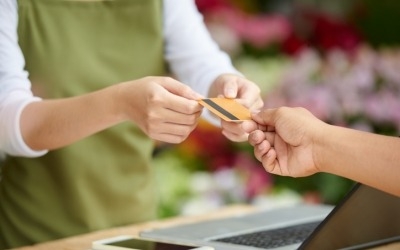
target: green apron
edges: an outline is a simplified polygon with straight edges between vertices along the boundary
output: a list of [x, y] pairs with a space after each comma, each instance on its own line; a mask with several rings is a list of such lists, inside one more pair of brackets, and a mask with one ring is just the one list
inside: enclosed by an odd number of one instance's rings
[[[0, 249], [16, 247], [70, 236], [107, 228], [145, 221], [156, 217], [158, 197], [156, 193], [154, 173], [150, 165], [154, 143], [136, 126], [128, 121], [96, 134], [59, 150], [51, 151], [43, 157], [35, 158], [7, 157], [2, 168], [0, 186]], [[43, 98], [60, 98], [83, 94], [117, 83], [152, 75], [165, 75], [165, 64], [163, 57], [162, 14], [162, 2], [158, 0], [110, 0], [106, 1], [54, 0], [18, 0], [19, 15], [18, 32], [20, 45], [26, 60], [26, 70], [28, 71], [34, 93]]]

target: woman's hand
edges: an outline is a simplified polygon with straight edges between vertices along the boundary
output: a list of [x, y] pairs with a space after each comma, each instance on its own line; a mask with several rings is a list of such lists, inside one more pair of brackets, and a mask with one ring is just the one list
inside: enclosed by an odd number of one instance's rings
[[125, 112], [126, 118], [132, 121], [140, 127], [147, 135], [153, 139], [169, 143], [179, 143], [185, 140], [197, 125], [203, 107], [197, 101], [203, 97], [186, 85], [169, 77], [146, 77], [133, 81], [122, 83], [118, 92]]
[[[263, 103], [262, 99], [260, 95], [260, 88], [256, 84], [241, 76], [236, 75], [232, 74], [225, 74], [220, 76], [215, 80], [209, 93], [209, 97], [222, 97], [235, 99], [240, 103], [246, 107], [252, 112], [257, 111], [263, 107]], [[224, 136], [233, 141], [239, 142], [246, 141], [248, 137], [248, 133], [243, 130], [240, 123], [234, 122], [228, 122], [221, 119], [222, 134], [223, 132]]]

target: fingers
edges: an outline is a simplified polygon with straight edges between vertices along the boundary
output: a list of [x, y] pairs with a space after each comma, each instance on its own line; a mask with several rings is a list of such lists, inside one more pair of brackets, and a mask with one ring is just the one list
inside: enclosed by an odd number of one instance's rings
[[251, 81], [247, 79], [242, 77], [238, 77], [237, 79], [237, 83], [240, 87], [238, 91], [240, 92], [237, 95], [237, 101], [244, 105], [246, 107], [250, 110], [254, 112], [259, 111], [264, 105], [264, 103], [261, 97], [260, 93], [261, 93], [260, 89], [256, 84]]
[[274, 126], [275, 124], [276, 109], [265, 109], [257, 113], [252, 113], [251, 116], [253, 120], [259, 124], [265, 125], [269, 125]]
[[237, 79], [238, 78], [231, 78], [227, 78], [229, 79], [225, 82], [223, 90], [223, 94], [226, 98], [230, 98], [232, 99], [237, 97], [238, 89], [238, 84], [236, 83]]
[[265, 133], [259, 130], [254, 130], [256, 131], [251, 132], [248, 137], [249, 144], [255, 147], [261, 143], [262, 142], [266, 140]]
[[263, 140], [262, 142], [254, 146], [254, 154], [257, 159], [261, 162], [266, 171], [270, 173], [282, 175], [282, 172], [281, 172], [276, 150], [271, 143], [267, 140]]
[[242, 133], [242, 134], [233, 133], [229, 131], [225, 130], [222, 130], [222, 133], [225, 137], [234, 142], [243, 142], [247, 140], [248, 136], [247, 132], [246, 134]]
[[222, 120], [221, 119], [222, 134], [226, 137], [232, 141], [237, 142], [241, 142], [246, 141], [248, 137], [248, 133], [247, 132], [243, 130], [241, 122], [240, 123], [234, 122], [230, 122]]
[[279, 171], [277, 170], [280, 170], [279, 165], [278, 159], [277, 158], [277, 154], [274, 148], [271, 148], [267, 153], [262, 156], [261, 161], [263, 166], [266, 171], [270, 173], [282, 175], [283, 174]]
[[162, 109], [164, 110], [151, 110], [147, 115], [147, 119], [149, 124], [156, 126], [160, 126], [157, 124], [163, 123], [178, 124], [185, 125], [189, 125], [196, 124], [201, 115], [201, 112], [195, 112], [191, 114], [186, 114], [167, 109]]
[[267, 131], [268, 127], [264, 125], [256, 123], [255, 121], [251, 120], [246, 120], [248, 121], [244, 121], [240, 124], [242, 128], [246, 133], [250, 133], [254, 131], [255, 130]]
[[223, 135], [232, 141], [239, 142], [246, 141], [248, 138], [249, 133], [250, 133], [256, 130], [267, 131], [274, 131], [273, 128], [269, 128], [263, 125], [257, 124], [256, 122], [249, 120], [241, 122], [233, 122], [221, 120], [221, 126], [223, 130], [222, 131]]
[[259, 130], [255, 130], [249, 134], [248, 139], [249, 143], [253, 146], [257, 146], [260, 143], [265, 140], [268, 141], [271, 146], [274, 146], [274, 142], [276, 134], [275, 132], [266, 132]]
[[196, 125], [188, 125], [170, 124], [166, 123], [165, 125], [164, 123], [161, 130], [159, 125], [158, 127], [153, 129], [151, 133], [148, 134], [150, 138], [163, 142], [175, 144], [183, 142], [190, 134], [194, 129], [195, 129]]
[[188, 100], [178, 96], [171, 96], [169, 100], [165, 103], [165, 108], [171, 110], [175, 112], [180, 113], [187, 115], [198, 113], [202, 111], [203, 108], [204, 107], [197, 102], [198, 101]]
[[258, 125], [255, 121], [249, 120], [247, 121], [245, 121], [240, 124], [242, 128], [246, 133], [250, 133], [257, 129], [258, 129]]
[[166, 92], [162, 95], [158, 96], [153, 96], [154, 100], [152, 101], [162, 103], [162, 106], [166, 109], [176, 112], [188, 115], [189, 114], [193, 114], [202, 111], [203, 107], [203, 106], [199, 104], [197, 100], [187, 99], [186, 97], [177, 95], [174, 93]]
[[160, 79], [160, 84], [167, 90], [171, 93], [175, 94], [175, 95], [183, 97], [192, 100], [198, 100], [204, 98], [203, 96], [194, 91], [188, 86], [172, 78], [168, 77], [164, 77], [160, 78], [157, 79]]
[[158, 112], [150, 113], [145, 124], [144, 130], [148, 136], [153, 139], [169, 143], [180, 143], [186, 139], [192, 131], [196, 128], [201, 112], [196, 113], [191, 115], [186, 115], [174, 112], [170, 110], [164, 110], [162, 113]]
[[268, 141], [264, 140], [259, 143], [260, 144], [255, 145], [253, 150], [254, 152], [254, 156], [260, 161], [262, 161], [263, 156], [269, 152], [272, 148], [271, 144]]
[[276, 173], [276, 170], [279, 170], [279, 163], [277, 157], [277, 153], [273, 145], [275, 133], [271, 133], [269, 132], [265, 133], [259, 130], [256, 130], [249, 135], [249, 141], [252, 146], [254, 146], [254, 155], [263, 165], [266, 170], [271, 173]]
[[181, 143], [193, 130], [197, 124], [203, 108], [195, 98], [198, 98], [197, 94], [184, 85], [172, 79], [159, 77], [161, 78], [152, 78], [147, 84], [147, 86], [151, 85], [146, 96], [143, 97], [143, 102], [146, 104], [144, 109], [140, 109], [136, 112], [134, 114], [140, 113], [141, 115], [134, 120], [150, 138], [169, 143]]
[[261, 162], [263, 158], [267, 153], [268, 155], [271, 150], [275, 151], [274, 146], [275, 135], [277, 135], [273, 132], [265, 132], [258, 130], [256, 130], [249, 134], [248, 139], [249, 143], [254, 147], [254, 154], [256, 158]]
[[249, 110], [256, 112], [254, 111], [260, 111], [260, 109], [262, 109], [264, 105], [264, 103], [262, 99], [261, 98], [257, 98], [256, 100], [251, 103], [253, 103], [249, 108]]
[[218, 77], [214, 84], [215, 86], [216, 96], [218, 96], [235, 99], [249, 109], [255, 111], [260, 109], [263, 107], [263, 103], [262, 99], [260, 95], [260, 89], [258, 85], [247, 79], [241, 76], [233, 74], [225, 74]]

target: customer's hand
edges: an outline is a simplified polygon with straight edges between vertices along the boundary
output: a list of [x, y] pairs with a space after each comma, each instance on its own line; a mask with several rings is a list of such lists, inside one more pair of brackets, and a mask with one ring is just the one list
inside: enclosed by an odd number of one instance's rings
[[248, 139], [250, 144], [254, 146], [254, 153], [257, 159], [261, 161], [264, 167], [268, 172], [279, 175], [296, 177], [307, 176], [319, 172], [316, 162], [315, 155], [316, 140], [323, 138], [322, 131], [327, 124], [314, 117], [309, 111], [303, 108], [292, 108], [282, 107], [277, 109], [266, 109], [256, 114], [251, 115], [254, 121], [247, 121], [243, 123], [243, 129], [250, 134]]
[[[210, 92], [209, 96], [214, 97], [222, 97], [235, 99], [250, 110], [254, 112], [257, 111], [263, 107], [263, 103], [262, 99], [260, 95], [260, 88], [256, 84], [241, 76], [236, 75], [232, 74], [225, 74], [218, 77], [214, 82]], [[246, 141], [248, 137], [248, 133], [243, 130], [240, 123], [233, 122], [229, 122], [221, 120], [222, 133], [230, 140], [238, 142], [242, 141]]]
[[122, 83], [119, 92], [120, 100], [122, 104], [124, 112], [128, 119], [137, 124], [147, 135], [153, 139], [169, 143], [179, 143], [185, 140], [197, 125], [203, 107], [197, 101], [203, 97], [195, 92], [188, 86], [169, 77], [146, 77], [133, 81]]

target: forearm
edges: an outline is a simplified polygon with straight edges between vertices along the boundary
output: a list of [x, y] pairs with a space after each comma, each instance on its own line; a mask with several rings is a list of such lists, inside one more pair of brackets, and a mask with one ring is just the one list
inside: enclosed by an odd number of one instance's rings
[[123, 121], [124, 117], [119, 108], [119, 98], [116, 98], [118, 88], [118, 84], [111, 87], [88, 94], [80, 96], [55, 100], [47, 100], [39, 102], [34, 102], [26, 106], [21, 115], [20, 122], [20, 127], [22, 136], [26, 144], [34, 150], [53, 149], [68, 145], [111, 126]]
[[400, 185], [398, 184], [400, 179], [400, 138], [379, 135], [340, 127], [329, 126], [324, 131], [316, 151], [316, 155], [318, 166], [321, 171], [330, 173], [341, 176], [378, 188], [396, 195], [400, 196]]

